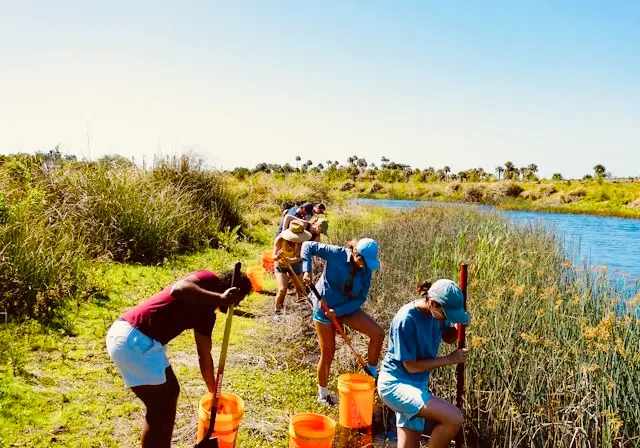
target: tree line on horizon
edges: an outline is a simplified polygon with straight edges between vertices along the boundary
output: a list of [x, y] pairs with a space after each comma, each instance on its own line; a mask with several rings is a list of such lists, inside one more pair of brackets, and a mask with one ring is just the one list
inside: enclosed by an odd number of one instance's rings
[[[538, 166], [534, 163], [517, 168], [511, 160], [495, 167], [493, 174], [481, 168], [473, 168], [453, 173], [448, 165], [438, 169], [428, 167], [424, 169], [414, 168], [407, 164], [395, 162], [384, 156], [380, 160], [380, 164], [370, 163], [364, 158], [354, 155], [347, 158], [345, 165], [336, 160], [329, 160], [315, 164], [311, 159], [301, 164], [302, 159], [298, 154], [295, 158], [295, 167], [288, 162], [282, 165], [263, 162], [256, 164], [255, 168], [237, 167], [229, 172], [239, 179], [243, 179], [252, 174], [261, 173], [283, 175], [298, 173], [324, 174], [331, 180], [354, 180], [361, 179], [384, 182], [407, 182], [412, 179], [418, 182], [484, 182], [497, 180], [534, 181], [542, 180], [537, 176]], [[31, 155], [18, 153], [0, 157], [2, 159], [25, 156], [38, 158], [45, 163], [70, 162], [101, 163], [105, 162], [130, 167], [136, 166], [134, 158], [128, 158], [118, 154], [108, 154], [92, 162], [84, 160], [79, 161], [76, 156], [62, 153], [58, 144], [48, 152], [40, 151]], [[596, 164], [593, 168], [593, 173], [583, 175], [582, 180], [605, 179], [613, 177], [603, 164]], [[550, 180], [555, 181], [566, 180], [560, 172], [552, 173]], [[143, 161], [142, 169], [148, 169]], [[198, 166], [203, 167], [203, 159]]]
[[[307, 173], [324, 174], [331, 180], [345, 180], [350, 179], [355, 181], [359, 178], [383, 182], [407, 182], [411, 179], [421, 182], [444, 182], [449, 181], [472, 182], [484, 182], [496, 180], [531, 181], [538, 181], [538, 166], [533, 163], [518, 168], [510, 160], [496, 167], [493, 173], [487, 172], [482, 168], [472, 168], [454, 173], [448, 165], [438, 169], [428, 167], [424, 169], [413, 168], [409, 165], [392, 161], [384, 156], [380, 160], [381, 164], [370, 163], [364, 158], [354, 155], [347, 158], [345, 165], [336, 160], [329, 160], [315, 164], [311, 159], [301, 164], [302, 159], [299, 155], [295, 157], [295, 166], [289, 163], [281, 164], [259, 163], [252, 169], [244, 167], [238, 167], [231, 171], [236, 178], [243, 179], [252, 174], [260, 173], [286, 175], [296, 173]], [[611, 175], [602, 164], [598, 164], [593, 167], [593, 174], [585, 174], [582, 179], [586, 180], [611, 178]], [[552, 175], [551, 180], [558, 181], [565, 180], [561, 173], [557, 172]]]

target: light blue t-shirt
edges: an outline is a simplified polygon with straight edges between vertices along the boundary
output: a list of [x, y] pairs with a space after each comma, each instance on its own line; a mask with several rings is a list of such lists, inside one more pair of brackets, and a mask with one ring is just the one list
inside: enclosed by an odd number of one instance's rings
[[443, 329], [451, 325], [448, 321], [440, 322], [431, 315], [420, 311], [415, 305], [414, 301], [403, 306], [394, 317], [391, 324], [389, 336], [389, 348], [382, 364], [381, 370], [404, 383], [408, 383], [425, 391], [428, 383], [430, 372], [414, 373], [408, 372], [401, 361], [412, 361], [437, 358], [442, 339]]
[[[353, 273], [351, 260], [352, 252], [348, 248], [311, 241], [302, 243], [301, 256], [303, 267], [303, 272], [312, 272], [312, 265], [313, 255], [326, 260], [325, 268], [316, 285], [319, 293], [325, 300], [329, 308], [333, 309], [338, 317], [350, 314], [360, 309], [366, 300], [370, 289], [373, 271], [365, 266]], [[314, 294], [309, 293], [314, 305], [314, 312], [319, 312], [320, 306]], [[350, 282], [351, 289], [346, 288]]]

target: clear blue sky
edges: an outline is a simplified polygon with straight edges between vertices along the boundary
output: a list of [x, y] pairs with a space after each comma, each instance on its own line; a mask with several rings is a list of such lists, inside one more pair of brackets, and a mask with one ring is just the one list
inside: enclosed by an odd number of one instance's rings
[[321, 163], [355, 154], [379, 164], [381, 156], [419, 168], [450, 166], [454, 172], [477, 166], [489, 171], [508, 160], [520, 167], [535, 162], [545, 177], [556, 171], [572, 177], [582, 176], [601, 162], [616, 176], [640, 176], [640, 2], [632, 1], [383, 1], [320, 2], [298, 1], [108, 1], [60, 1], [0, 0], [0, 153], [44, 151], [59, 143], [67, 153], [94, 158], [110, 152], [141, 158], [193, 148], [219, 167], [252, 166], [259, 162], [294, 163], [295, 155]]

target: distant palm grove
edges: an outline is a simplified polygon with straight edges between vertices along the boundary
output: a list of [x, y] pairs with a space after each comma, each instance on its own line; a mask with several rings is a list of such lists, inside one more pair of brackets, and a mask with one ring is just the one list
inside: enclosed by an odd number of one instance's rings
[[[448, 165], [438, 169], [428, 167], [424, 169], [414, 168], [406, 164], [394, 162], [383, 156], [380, 161], [380, 165], [370, 163], [364, 158], [354, 155], [347, 158], [347, 164], [341, 164], [336, 160], [328, 160], [315, 164], [311, 159], [301, 164], [302, 158], [296, 155], [295, 166], [289, 163], [281, 165], [277, 164], [259, 163], [252, 169], [241, 167], [236, 168], [231, 172], [239, 179], [243, 179], [250, 174], [261, 173], [269, 173], [285, 175], [298, 172], [303, 173], [325, 174], [330, 180], [365, 179], [372, 181], [389, 182], [407, 182], [411, 180], [422, 182], [438, 182], [449, 181], [472, 182], [485, 182], [495, 180], [534, 181], [540, 180], [537, 174], [538, 166], [534, 163], [519, 167], [510, 161], [496, 167], [493, 173], [487, 172], [482, 168], [472, 168], [454, 173]], [[583, 176], [582, 180], [611, 178], [611, 175], [602, 164], [598, 164], [593, 167], [593, 173], [588, 173]], [[551, 180], [557, 181], [564, 180], [563, 175], [557, 171], [551, 176]]]

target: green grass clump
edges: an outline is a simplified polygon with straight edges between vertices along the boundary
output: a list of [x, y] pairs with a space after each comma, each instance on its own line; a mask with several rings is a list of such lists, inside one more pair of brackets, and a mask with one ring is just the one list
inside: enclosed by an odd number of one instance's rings
[[152, 171], [141, 170], [125, 159], [112, 158], [90, 163], [49, 159], [37, 156], [20, 156], [0, 158], [0, 253], [4, 261], [0, 263], [0, 311], [7, 311], [13, 319], [35, 318], [48, 323], [61, 317], [59, 310], [76, 298], [81, 298], [94, 290], [87, 281], [86, 262], [92, 258], [148, 264], [160, 263], [177, 254], [213, 247], [232, 248], [244, 226], [237, 197], [229, 188], [227, 182], [219, 173], [203, 169], [201, 164], [191, 158], [159, 160]]

